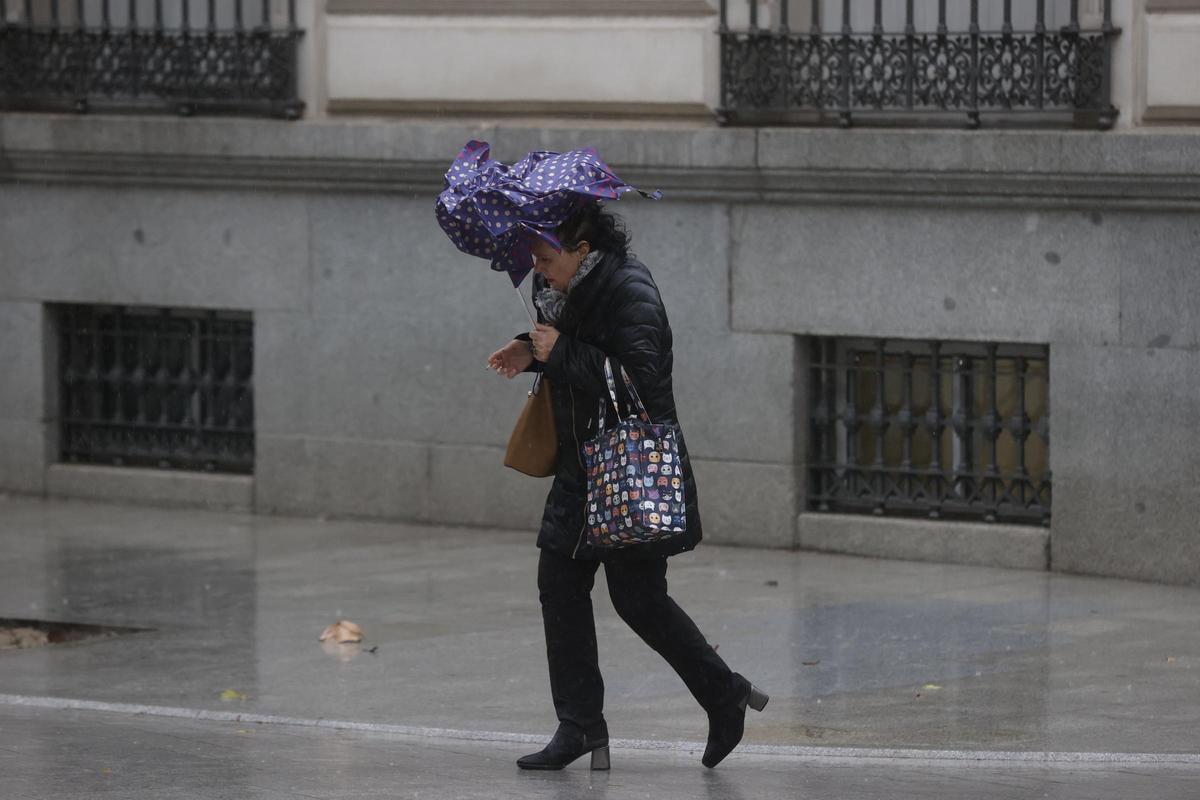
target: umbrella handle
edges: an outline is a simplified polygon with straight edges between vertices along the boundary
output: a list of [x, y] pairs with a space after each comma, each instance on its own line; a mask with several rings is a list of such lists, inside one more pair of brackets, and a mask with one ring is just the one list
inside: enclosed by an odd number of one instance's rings
[[536, 327], [537, 323], [536, 318], [529, 306], [525, 296], [520, 286], [515, 287], [522, 304], [522, 305], [526, 312], [532, 326]]

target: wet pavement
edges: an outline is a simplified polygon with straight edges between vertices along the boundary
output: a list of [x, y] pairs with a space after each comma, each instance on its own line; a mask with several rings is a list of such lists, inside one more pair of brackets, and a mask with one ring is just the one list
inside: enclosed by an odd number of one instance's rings
[[[674, 673], [615, 617], [600, 580], [594, 592], [614, 768], [610, 776], [590, 775], [582, 761], [557, 777], [519, 774], [511, 762], [552, 731], [532, 533], [229, 514], [11, 497], [0, 500], [0, 617], [150, 628], [135, 635], [0, 653], [0, 774], [11, 776], [3, 797], [709, 797], [1200, 797], [1200, 590], [1042, 573], [710, 546], [670, 560], [670, 591], [730, 663], [772, 695], [766, 711], [748, 720], [746, 744], [713, 773], [698, 765], [706, 719]], [[316, 639], [325, 626], [344, 617], [365, 629], [364, 647], [323, 648]]]

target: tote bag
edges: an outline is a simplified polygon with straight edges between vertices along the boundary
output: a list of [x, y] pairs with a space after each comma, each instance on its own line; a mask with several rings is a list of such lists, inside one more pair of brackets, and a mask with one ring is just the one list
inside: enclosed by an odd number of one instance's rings
[[621, 374], [637, 412], [621, 419], [611, 362], [606, 358], [604, 368], [610, 399], [619, 421], [611, 428], [606, 428], [606, 409], [604, 397], [600, 401], [596, 435], [582, 446], [587, 485], [585, 512], [588, 541], [591, 546], [603, 549], [614, 549], [650, 543], [683, 534], [686, 528], [685, 489], [679, 456], [676, 426], [652, 423], [626, 371], [621, 367]]

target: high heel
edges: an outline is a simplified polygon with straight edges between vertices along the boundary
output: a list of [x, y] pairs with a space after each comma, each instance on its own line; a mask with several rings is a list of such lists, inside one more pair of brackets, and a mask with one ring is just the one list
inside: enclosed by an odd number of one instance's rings
[[762, 712], [769, 699], [769, 696], [751, 684], [750, 691], [746, 701], [750, 708], [754, 709], [755, 711]]
[[747, 706], [760, 712], [764, 709], [769, 699], [768, 695], [756, 687], [740, 674], [734, 672], [734, 681], [738, 688], [736, 705], [709, 712], [710, 729], [706, 748], [701, 762], [708, 768], [716, 767], [740, 742], [744, 734], [744, 723]]
[[591, 752], [591, 770], [610, 770], [610, 760], [607, 729], [603, 724], [595, 729], [586, 732], [573, 725], [561, 724], [547, 746], [538, 752], [521, 757], [517, 762], [518, 768], [532, 770], [559, 770], [586, 754]]

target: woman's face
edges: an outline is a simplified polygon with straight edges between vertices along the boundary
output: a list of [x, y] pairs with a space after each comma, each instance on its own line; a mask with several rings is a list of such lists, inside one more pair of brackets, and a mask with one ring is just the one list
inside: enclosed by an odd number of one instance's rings
[[570, 280], [576, 274], [583, 259], [591, 249], [587, 242], [580, 242], [575, 250], [564, 249], [560, 252], [543, 240], [537, 237], [532, 246], [534, 271], [542, 275], [551, 287], [559, 291], [565, 292]]

